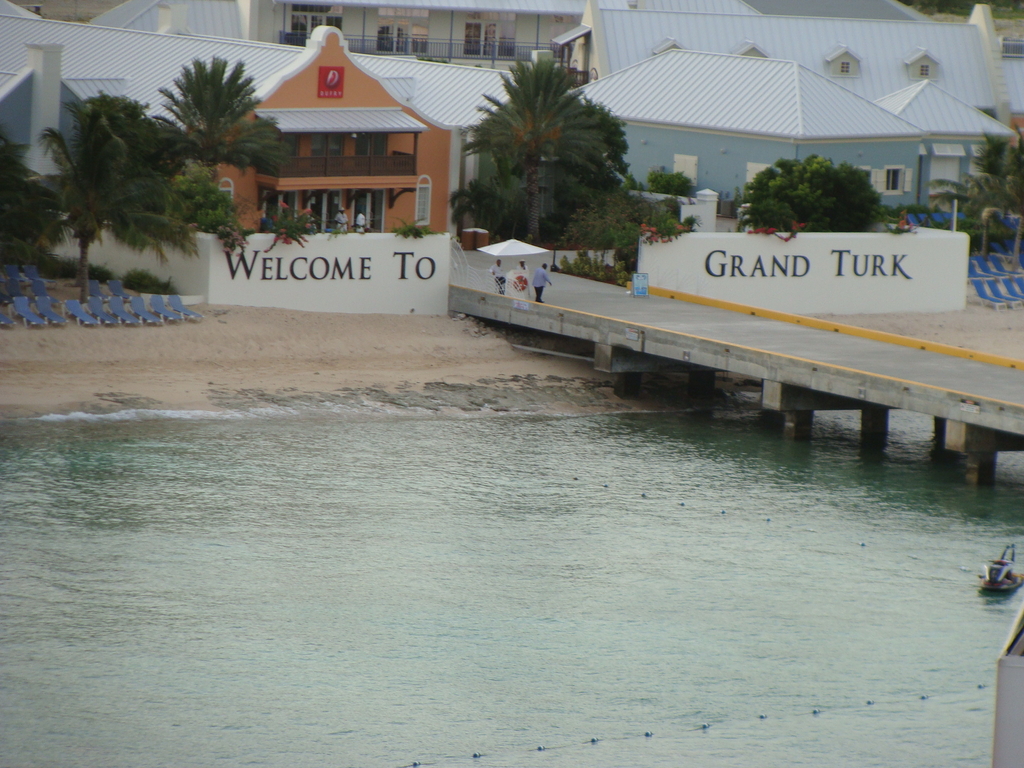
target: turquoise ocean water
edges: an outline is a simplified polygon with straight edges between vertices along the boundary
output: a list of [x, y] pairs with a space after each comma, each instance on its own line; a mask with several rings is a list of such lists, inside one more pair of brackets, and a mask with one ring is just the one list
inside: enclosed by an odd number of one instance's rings
[[930, 420], [895, 412], [886, 451], [861, 449], [852, 415], [820, 414], [812, 444], [787, 443], [755, 413], [452, 417], [321, 412], [222, 418], [61, 418], [5, 423], [0, 432], [0, 764], [4, 766], [446, 766], [847, 766], [984, 767], [990, 760], [995, 660], [1020, 599], [983, 598], [976, 589], [978, 566], [1012, 540], [1024, 545], [1024, 462], [1005, 455], [995, 489], [969, 488], [958, 464], [929, 460]]

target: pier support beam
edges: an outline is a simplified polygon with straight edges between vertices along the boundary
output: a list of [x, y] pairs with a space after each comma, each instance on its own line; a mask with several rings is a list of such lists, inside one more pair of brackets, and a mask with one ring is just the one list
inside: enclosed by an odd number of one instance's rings
[[810, 440], [812, 435], [814, 410], [791, 410], [784, 412], [785, 419], [784, 430], [783, 434], [785, 438], [795, 440]]
[[613, 390], [616, 396], [625, 399], [632, 399], [639, 396], [642, 382], [642, 372], [624, 372], [614, 374], [614, 379]]
[[861, 435], [862, 443], [877, 445], [885, 442], [888, 434], [889, 409], [883, 408], [863, 408], [861, 412]]
[[994, 485], [998, 451], [1017, 451], [1024, 450], [1024, 436], [957, 421], [947, 421], [945, 425], [945, 448], [966, 454], [966, 479], [969, 484], [980, 485]]
[[689, 375], [687, 389], [688, 396], [694, 399], [713, 399], [715, 395], [716, 370], [690, 370]]
[[933, 440], [938, 448], [945, 449], [947, 419], [940, 417], [934, 417], [933, 422]]

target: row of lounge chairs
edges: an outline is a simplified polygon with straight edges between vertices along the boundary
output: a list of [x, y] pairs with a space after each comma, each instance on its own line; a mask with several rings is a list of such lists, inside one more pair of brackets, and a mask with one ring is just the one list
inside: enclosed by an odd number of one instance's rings
[[[20, 319], [27, 327], [43, 327], [49, 325], [65, 325], [71, 320], [83, 326], [120, 325], [139, 326], [148, 324], [161, 325], [168, 321], [201, 320], [203, 315], [186, 307], [179, 295], [162, 296], [155, 294], [150, 296], [148, 308], [143, 296], [128, 296], [108, 295], [105, 302], [101, 296], [91, 295], [84, 307], [79, 300], [71, 299], [61, 302], [46, 294], [36, 293], [33, 299], [23, 295], [9, 297], [13, 317]], [[0, 326], [13, 326], [17, 324], [12, 317], [0, 311]]]
[[985, 257], [974, 256], [969, 258], [969, 269], [968, 278], [978, 297], [983, 303], [997, 310], [1024, 307], [1024, 273], [1010, 273], [999, 264]]

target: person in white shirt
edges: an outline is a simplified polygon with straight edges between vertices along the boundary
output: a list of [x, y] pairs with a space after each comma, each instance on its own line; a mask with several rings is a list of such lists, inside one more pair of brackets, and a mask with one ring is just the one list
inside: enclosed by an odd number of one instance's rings
[[534, 273], [532, 283], [535, 291], [537, 303], [544, 303], [542, 297], [545, 286], [552, 284], [548, 277], [546, 270], [548, 266], [545, 262], [542, 266], [537, 268]]
[[347, 233], [348, 229], [348, 219], [346, 211], [340, 208], [335, 217], [336, 227], [339, 232], [343, 233]]
[[361, 211], [356, 215], [355, 222], [355, 228], [356, 232], [361, 233], [365, 231], [366, 219], [365, 214]]
[[506, 278], [501, 269], [501, 260], [497, 259], [494, 265], [491, 266], [490, 271], [494, 279], [496, 288], [498, 293], [503, 295], [505, 294]]

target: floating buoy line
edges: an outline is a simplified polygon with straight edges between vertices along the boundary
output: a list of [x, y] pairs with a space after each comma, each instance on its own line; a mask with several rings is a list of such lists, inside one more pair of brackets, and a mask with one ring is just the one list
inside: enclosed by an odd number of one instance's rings
[[[531, 749], [518, 749], [492, 753], [488, 752], [475, 752], [470, 755], [452, 755], [441, 757], [431, 762], [413, 761], [396, 767], [399, 768], [417, 768], [443, 765], [464, 760], [468, 757], [491, 764], [500, 765], [508, 764], [514, 754], [527, 751], [536, 752], [562, 751], [575, 748], [588, 748], [598, 745], [602, 742], [619, 742], [642, 739], [646, 741], [655, 738], [655, 732], [648, 730], [642, 733], [626, 734], [608, 737], [592, 737], [583, 741], [553, 745], [539, 745]], [[831, 707], [816, 707], [803, 712], [792, 712], [787, 716], [774, 716], [774, 720], [779, 722], [796, 717], [808, 716], [813, 718], [829, 714], [847, 714], [857, 711], [864, 711], [883, 703], [869, 698], [862, 703]], [[761, 713], [748, 719], [735, 719], [723, 720], [712, 723], [705, 722], [688, 728], [682, 727], [673, 735], [680, 736], [690, 733], [707, 733], [723, 727], [735, 726], [743, 723], [764, 722], [770, 719], [768, 713]], [[942, 698], [951, 698], [965, 695], [968, 691], [940, 694], [921, 694], [910, 696], [909, 700], [924, 701], [935, 701]], [[988, 685], [979, 683], [974, 690], [985, 690]], [[901, 697], [888, 700], [891, 704], [905, 700]]]

